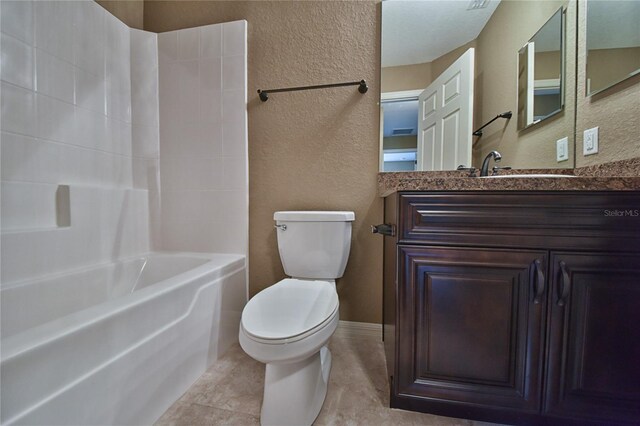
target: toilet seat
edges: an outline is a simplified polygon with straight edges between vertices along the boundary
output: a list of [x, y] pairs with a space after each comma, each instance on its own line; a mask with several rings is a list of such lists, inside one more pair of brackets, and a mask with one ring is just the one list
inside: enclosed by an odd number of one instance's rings
[[247, 337], [255, 341], [267, 344], [281, 344], [295, 342], [313, 334], [328, 324], [337, 314], [339, 304], [334, 282], [323, 280], [305, 280], [289, 278], [281, 281], [255, 295], [247, 304], [242, 312], [241, 326]]
[[267, 339], [263, 338], [253, 335], [246, 330], [242, 324], [240, 326], [246, 337], [258, 343], [269, 345], [280, 345], [293, 343], [301, 340], [314, 334], [319, 332], [332, 323], [334, 319], [338, 314], [338, 307], [334, 311], [327, 319], [317, 326], [301, 334], [295, 336], [279, 339]]

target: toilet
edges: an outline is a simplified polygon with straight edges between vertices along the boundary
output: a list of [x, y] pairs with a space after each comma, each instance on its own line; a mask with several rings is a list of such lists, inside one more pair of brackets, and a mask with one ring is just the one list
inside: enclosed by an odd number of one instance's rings
[[240, 344], [244, 351], [253, 358], [266, 364], [264, 393], [261, 414], [261, 425], [311, 425], [319, 413], [325, 399], [331, 366], [331, 354], [327, 345], [339, 322], [339, 305], [335, 281], [343, 275], [349, 255], [351, 242], [351, 224], [355, 218], [355, 213], [344, 211], [282, 211], [274, 213], [274, 217], [280, 256], [287, 278], [259, 292], [246, 305], [242, 313], [239, 337]]

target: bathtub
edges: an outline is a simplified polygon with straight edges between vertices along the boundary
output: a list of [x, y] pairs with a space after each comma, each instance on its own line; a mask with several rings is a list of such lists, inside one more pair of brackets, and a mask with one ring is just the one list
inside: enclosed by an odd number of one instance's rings
[[53, 424], [99, 425], [152, 424], [237, 339], [240, 316], [247, 299], [246, 261], [244, 256], [228, 254], [176, 253], [152, 253], [144, 256], [40, 279], [5, 285], [1, 288], [0, 396], [2, 424]]

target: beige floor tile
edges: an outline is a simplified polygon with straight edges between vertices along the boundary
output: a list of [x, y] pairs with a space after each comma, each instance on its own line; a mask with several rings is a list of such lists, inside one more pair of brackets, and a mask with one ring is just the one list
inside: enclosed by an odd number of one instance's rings
[[159, 419], [155, 426], [193, 426], [216, 425], [245, 426], [260, 425], [259, 417], [243, 413], [235, 412], [197, 404], [181, 403], [176, 404]]
[[[420, 425], [447, 426], [451, 425], [470, 426], [475, 423], [468, 420], [444, 417], [389, 408], [388, 385], [383, 343], [371, 338], [333, 338], [329, 345], [332, 355], [332, 368], [327, 396], [323, 407], [314, 425], [322, 426], [328, 425], [337, 426], [388, 426]], [[156, 424], [162, 426], [237, 425], [241, 426], [258, 424], [264, 383], [264, 365], [247, 356], [238, 345], [234, 346], [196, 382], [162, 417]], [[482, 423], [483, 426], [490, 426], [490, 423]]]
[[[259, 416], [260, 412], [264, 382], [264, 364], [254, 360], [244, 353], [237, 344], [228, 351], [228, 357], [233, 359], [233, 362], [227, 362], [225, 366], [217, 369], [215, 365], [204, 374], [187, 392], [182, 399], [189, 402], [221, 409]], [[227, 359], [227, 354], [223, 357]]]

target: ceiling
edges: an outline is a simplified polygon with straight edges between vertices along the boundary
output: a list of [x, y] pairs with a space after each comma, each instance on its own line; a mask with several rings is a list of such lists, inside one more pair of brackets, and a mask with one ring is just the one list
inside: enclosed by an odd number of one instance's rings
[[382, 4], [382, 67], [405, 65], [429, 62], [475, 39], [484, 27], [501, 0], [487, 0], [484, 8], [468, 10], [473, 0], [421, 0], [417, 1], [397, 0], [384, 0]]

